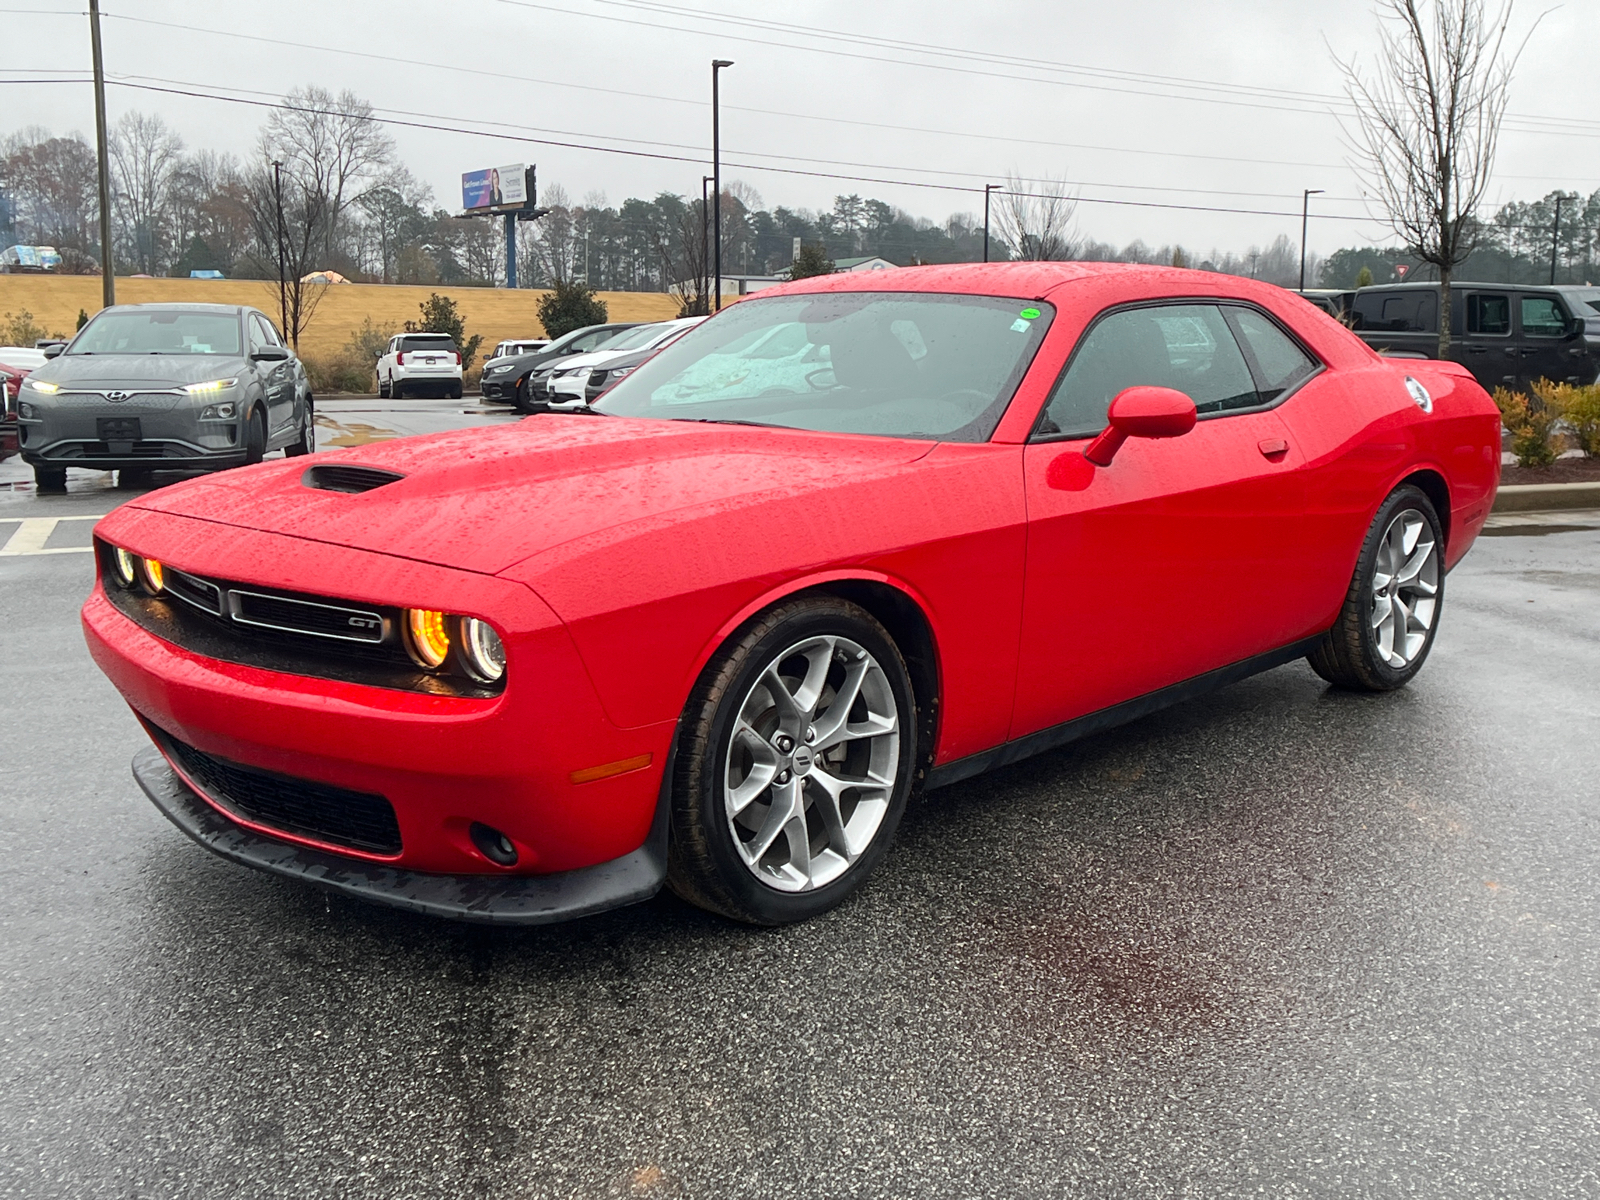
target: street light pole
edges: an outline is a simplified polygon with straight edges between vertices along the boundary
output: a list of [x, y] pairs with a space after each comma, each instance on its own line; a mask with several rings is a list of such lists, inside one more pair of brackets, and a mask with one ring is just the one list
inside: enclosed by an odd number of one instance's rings
[[1554, 228], [1553, 232], [1549, 282], [1553, 286], [1555, 282], [1560, 225], [1561, 206], [1564, 198], [1558, 191], [1555, 203]]
[[[696, 280], [698, 288], [699, 282], [705, 278], [697, 273], [708, 270], [710, 266], [710, 238], [711, 234], [710, 221], [710, 200], [707, 186], [715, 182], [712, 176], [702, 176], [702, 207], [701, 211], [702, 225], [701, 261], [697, 268]], [[709, 313], [709, 298], [704, 298], [706, 301]]]
[[720, 311], [722, 298], [721, 279], [722, 275], [721, 262], [722, 236], [720, 217], [720, 137], [719, 104], [719, 69], [732, 66], [732, 60], [712, 60], [713, 158], [714, 264], [715, 277], [714, 292], [715, 311]]
[[99, 222], [101, 246], [103, 306], [109, 307], [115, 305], [114, 257], [112, 247], [108, 145], [103, 61], [98, 0], [90, 0], [89, 8], [96, 121], [98, 176]]
[[1003, 185], [990, 184], [985, 186], [983, 249], [983, 262], [989, 263], [990, 198], [993, 191], [1001, 189]]
[[1304, 189], [1303, 194], [1302, 235], [1300, 263], [1299, 292], [1303, 295], [1305, 286], [1309, 205], [1309, 195], [1314, 194], [1323, 194], [1323, 189]]

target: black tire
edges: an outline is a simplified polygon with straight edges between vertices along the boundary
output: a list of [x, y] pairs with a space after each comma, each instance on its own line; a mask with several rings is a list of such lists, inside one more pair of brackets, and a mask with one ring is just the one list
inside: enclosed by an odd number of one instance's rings
[[390, 398], [391, 389], [389, 382], [380, 379], [377, 386], [377, 394], [380, 399], [386, 399]]
[[67, 473], [66, 468], [57, 468], [35, 465], [34, 470], [36, 489], [39, 493], [50, 493], [55, 494], [64, 493], [67, 489]]
[[305, 399], [303, 422], [297, 440], [285, 447], [285, 456], [290, 457], [301, 456], [314, 452], [315, 446], [314, 423], [314, 398], [308, 394]]
[[250, 415], [247, 422], [245, 449], [246, 455], [246, 464], [254, 464], [263, 461], [268, 443], [265, 411], [258, 406]]
[[449, 387], [448, 398], [459, 400], [463, 398], [463, 385], [458, 381]]
[[[1314, 671], [1334, 686], [1369, 692], [1386, 692], [1403, 686], [1421, 670], [1431, 648], [1442, 611], [1445, 576], [1443, 568], [1445, 541], [1437, 512], [1427, 495], [1415, 486], [1405, 485], [1392, 492], [1379, 508], [1363, 542], [1357, 565], [1338, 618], [1308, 659]], [[1374, 579], [1383, 540], [1392, 523], [1408, 510], [1421, 514], [1437, 555], [1431, 616], [1421, 648], [1404, 665], [1396, 667], [1381, 653], [1374, 629]]]
[[[832, 596], [812, 596], [781, 603], [749, 622], [707, 666], [690, 697], [681, 725], [673, 783], [667, 886], [688, 902], [745, 923], [771, 926], [808, 919], [834, 908], [860, 889], [887, 851], [911, 793], [918, 754], [915, 698], [903, 656], [885, 629], [862, 607]], [[726, 765], [740, 709], [766, 667], [787, 650], [821, 634], [845, 637], [870, 654], [882, 671], [897, 710], [898, 746], [896, 781], [875, 832], [857, 858], [835, 878], [807, 891], [785, 891], [761, 881], [736, 846], [723, 795]], [[818, 809], [807, 807], [805, 825], [809, 835], [828, 842]], [[808, 806], [816, 800], [815, 784], [799, 784]], [[830, 660], [829, 671], [846, 669], [841, 661]]]
[[153, 470], [149, 468], [123, 468], [118, 471], [116, 485], [119, 490], [143, 490], [151, 488], [153, 484]]
[[389, 398], [397, 400], [404, 398], [404, 387], [402, 383], [398, 381], [391, 380], [389, 387]]
[[525, 376], [514, 384], [511, 405], [516, 412], [524, 414], [531, 413], [532, 409], [530, 397], [528, 391], [528, 377]]

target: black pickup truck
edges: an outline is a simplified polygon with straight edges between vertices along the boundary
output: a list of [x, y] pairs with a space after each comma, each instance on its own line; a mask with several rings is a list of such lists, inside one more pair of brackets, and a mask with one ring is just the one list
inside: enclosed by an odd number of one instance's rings
[[[1486, 390], [1504, 386], [1524, 391], [1537, 379], [1586, 384], [1600, 381], [1600, 288], [1563, 285], [1547, 286], [1460, 282], [1453, 284], [1450, 358], [1467, 366]], [[1440, 288], [1435, 282], [1373, 286], [1352, 291], [1308, 293], [1305, 297], [1341, 319], [1378, 352], [1395, 357], [1437, 358]]]

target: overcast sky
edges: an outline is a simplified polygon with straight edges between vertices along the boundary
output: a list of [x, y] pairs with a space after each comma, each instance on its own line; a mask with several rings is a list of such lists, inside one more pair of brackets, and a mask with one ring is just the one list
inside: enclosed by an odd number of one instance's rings
[[[1378, 27], [1370, 4], [1286, 0], [999, 0], [798, 0], [788, 4], [679, 0], [384, 0], [276, 0], [270, 6], [178, 0], [105, 0], [103, 24], [107, 75], [130, 82], [265, 100], [308, 82], [353, 90], [387, 116], [463, 131], [391, 127], [403, 160], [456, 210], [462, 171], [519, 161], [538, 163], [541, 184], [560, 183], [574, 199], [697, 191], [709, 156], [711, 58], [735, 61], [721, 76], [724, 177], [754, 186], [767, 206], [830, 208], [834, 194], [855, 192], [939, 221], [952, 212], [982, 212], [982, 184], [1018, 175], [1066, 177], [1080, 196], [1078, 231], [1091, 238], [1242, 252], [1285, 233], [1298, 243], [1301, 189], [1320, 188], [1309, 243], [1316, 252], [1387, 239], [1367, 208], [1330, 100], [1342, 93], [1333, 55], [1371, 57]], [[1491, 203], [1600, 187], [1600, 0], [1571, 0], [1549, 11], [1527, 44], [1504, 131]], [[0, 80], [81, 73], [91, 58], [83, 4], [51, 0], [0, 0], [6, 54]], [[248, 153], [266, 111], [243, 104], [116, 86], [107, 89], [112, 119], [131, 109], [161, 113], [191, 147]], [[87, 84], [15, 82], [1, 88], [0, 133], [32, 124], [93, 134], [92, 96]], [[1525, 3], [1516, 14], [1519, 40], [1540, 10]], [[521, 137], [633, 151], [643, 155], [528, 142]]]

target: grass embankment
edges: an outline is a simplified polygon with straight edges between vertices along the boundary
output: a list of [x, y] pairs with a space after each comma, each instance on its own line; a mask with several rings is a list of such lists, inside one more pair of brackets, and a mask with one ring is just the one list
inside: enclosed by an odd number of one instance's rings
[[[438, 286], [344, 284], [327, 287], [300, 341], [300, 353], [314, 373], [324, 372], [347, 357], [352, 336], [370, 319], [375, 328], [399, 333], [406, 321], [416, 319], [421, 305], [435, 291], [454, 300], [465, 320], [467, 337], [480, 333], [484, 341], [469, 381], [474, 379], [485, 355], [502, 339], [543, 336], [536, 309], [544, 291]], [[0, 314], [31, 312], [36, 323], [53, 333], [72, 334], [80, 309], [92, 316], [101, 306], [101, 279], [95, 276], [18, 275], [0, 275]], [[131, 279], [117, 278], [116, 289], [118, 303], [193, 302], [253, 305], [277, 319], [276, 283], [249, 280]], [[602, 292], [610, 321], [654, 321], [676, 317], [679, 305], [673, 297], [659, 293]]]

